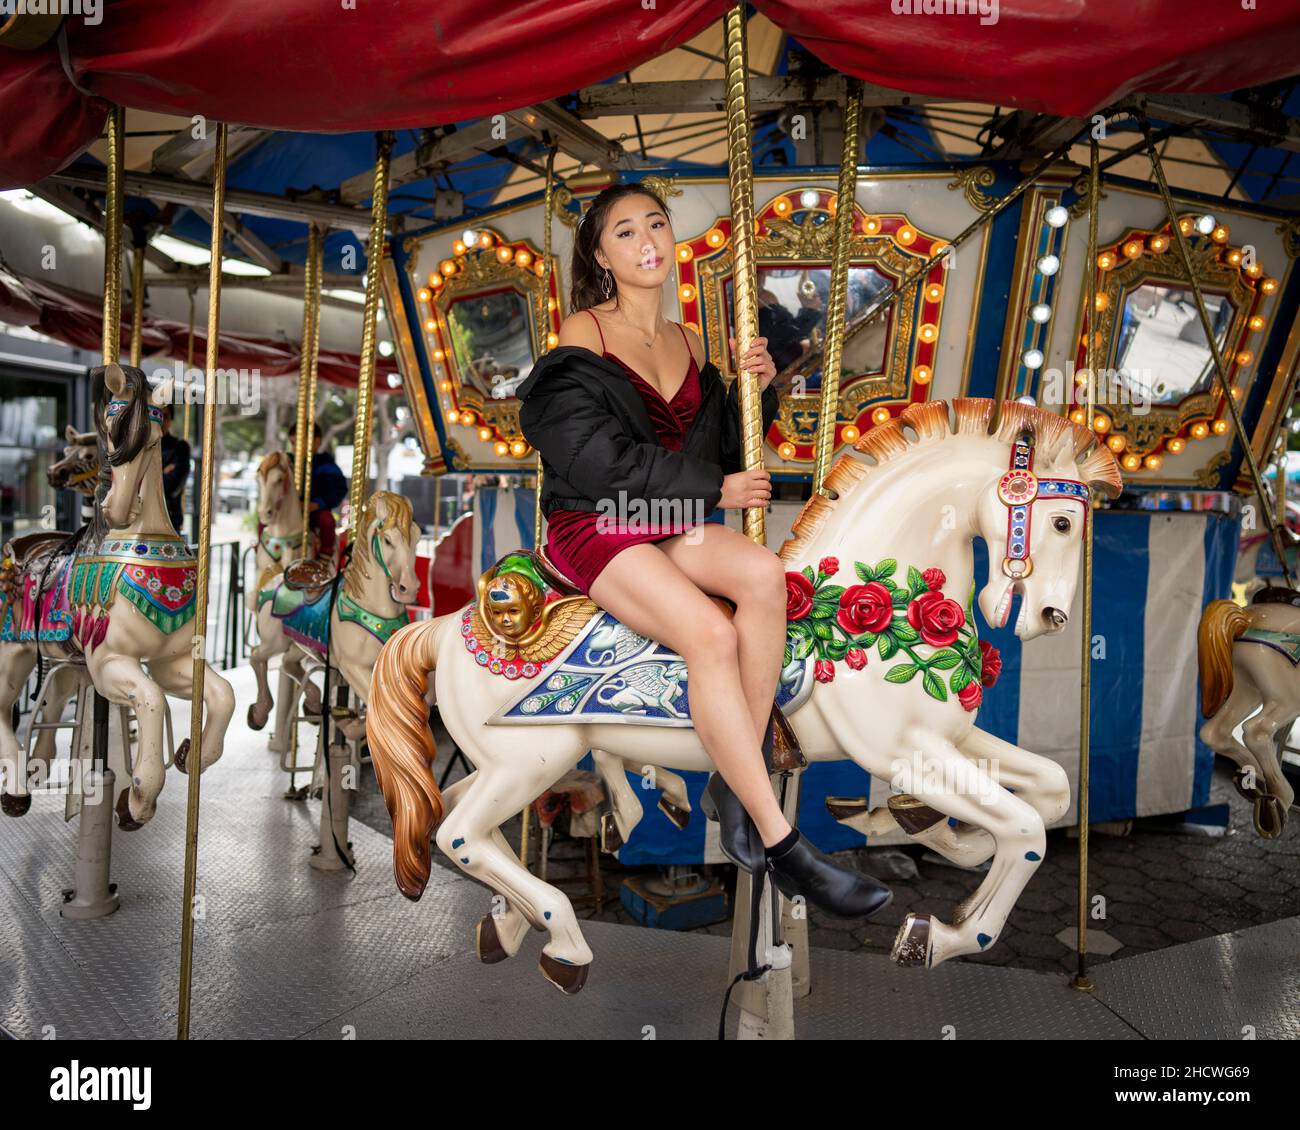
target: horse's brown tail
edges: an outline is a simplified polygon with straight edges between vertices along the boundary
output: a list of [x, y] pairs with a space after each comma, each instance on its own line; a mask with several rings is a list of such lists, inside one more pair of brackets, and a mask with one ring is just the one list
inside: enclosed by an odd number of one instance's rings
[[434, 670], [438, 630], [446, 617], [413, 623], [398, 630], [381, 649], [372, 674], [367, 712], [367, 738], [374, 767], [394, 828], [394, 873], [398, 887], [410, 900], [420, 899], [431, 873], [430, 838], [444, 811], [443, 798], [432, 772], [436, 749], [428, 722], [428, 676]]
[[1251, 623], [1247, 612], [1231, 600], [1217, 600], [1208, 605], [1202, 615], [1198, 631], [1198, 660], [1201, 684], [1202, 714], [1207, 720], [1214, 717], [1232, 692], [1233, 686], [1232, 648], [1235, 641]]

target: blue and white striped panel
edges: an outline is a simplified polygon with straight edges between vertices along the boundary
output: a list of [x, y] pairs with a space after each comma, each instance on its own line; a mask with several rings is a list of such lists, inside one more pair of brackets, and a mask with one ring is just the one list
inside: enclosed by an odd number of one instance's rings
[[[1104, 511], [1095, 515], [1093, 633], [1099, 653], [1092, 666], [1090, 820], [1101, 821], [1181, 811], [1207, 803], [1213, 755], [1196, 736], [1200, 723], [1195, 637], [1201, 611], [1209, 601], [1229, 596], [1238, 536], [1237, 520], [1210, 513]], [[981, 621], [979, 633], [1002, 651], [1003, 671], [996, 686], [986, 694], [977, 719], [982, 729], [1059, 762], [1070, 776], [1072, 797], [1077, 799], [1082, 594], [1078, 595], [1065, 633], [1021, 645], [1009, 628], [993, 631]], [[655, 807], [655, 793], [645, 795], [646, 817], [618, 856], [625, 864], [719, 862], [715, 830], [698, 811], [698, 798], [707, 779], [704, 774], [687, 774], [694, 813], [688, 829], [679, 833]], [[887, 782], [871, 779], [851, 762], [812, 765], [803, 775], [800, 824], [808, 837], [828, 851], [862, 845], [861, 837], [833, 822], [824, 809], [826, 795], [871, 795], [873, 804], [883, 804], [889, 792]], [[987, 554], [976, 542], [976, 577], [987, 578]], [[1073, 805], [1064, 823], [1078, 819]]]

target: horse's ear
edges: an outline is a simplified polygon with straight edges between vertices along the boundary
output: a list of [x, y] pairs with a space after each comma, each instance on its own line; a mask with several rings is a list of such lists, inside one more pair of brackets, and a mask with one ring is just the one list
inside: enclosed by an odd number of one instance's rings
[[174, 387], [174, 378], [168, 377], [159, 383], [153, 391], [150, 398], [152, 403], [160, 408], [172, 402]]
[[105, 368], [104, 380], [107, 388], [113, 396], [119, 397], [126, 391], [126, 379], [122, 368], [116, 363], [109, 363]]
[[70, 424], [66, 426], [65, 433], [65, 437], [69, 444], [76, 445], [78, 434], [74, 426]]

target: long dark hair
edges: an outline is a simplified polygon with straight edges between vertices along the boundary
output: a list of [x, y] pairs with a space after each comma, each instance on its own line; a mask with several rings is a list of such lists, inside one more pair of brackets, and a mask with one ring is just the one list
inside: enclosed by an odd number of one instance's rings
[[617, 284], [611, 273], [597, 263], [596, 253], [607, 222], [609, 210], [618, 200], [631, 195], [643, 195], [654, 201], [658, 209], [670, 218], [670, 211], [657, 192], [636, 182], [609, 186], [600, 192], [592, 201], [578, 227], [574, 246], [570, 276], [571, 280], [570, 312], [574, 313], [594, 306], [617, 294]]
[[106, 378], [107, 366], [98, 366], [91, 370], [93, 412], [97, 431], [100, 436], [111, 439], [115, 448], [111, 455], [101, 450], [101, 462], [114, 466], [126, 465], [138, 456], [150, 437], [150, 419], [148, 413], [150, 388], [144, 370], [128, 365], [120, 365], [126, 385], [122, 398], [127, 406], [110, 421], [107, 417], [108, 403], [115, 398], [108, 386]]

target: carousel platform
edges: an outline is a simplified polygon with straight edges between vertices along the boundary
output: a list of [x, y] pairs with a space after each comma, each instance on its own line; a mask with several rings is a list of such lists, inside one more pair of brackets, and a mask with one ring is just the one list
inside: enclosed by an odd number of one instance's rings
[[[582, 927], [596, 956], [587, 986], [576, 998], [561, 996], [536, 969], [544, 938], [532, 932], [517, 958], [489, 967], [473, 957], [474, 924], [490, 906], [485, 887], [438, 866], [422, 901], [412, 905], [393, 886], [390, 840], [354, 819], [351, 826], [358, 873], [319, 873], [306, 863], [317, 836], [318, 803], [282, 800], [286, 780], [264, 742], [235, 718], [224, 758], [203, 777], [198, 886], [203, 916], [195, 925], [192, 1038], [365, 1038], [712, 1039], [726, 982], [727, 939], [587, 921]], [[1259, 1039], [1300, 1037], [1300, 917], [1118, 960], [1096, 969], [1094, 994], [1073, 992], [1065, 975], [955, 962], [931, 971], [900, 969], [880, 955], [813, 948], [810, 959], [813, 992], [794, 1006], [800, 1038], [943, 1038], [949, 1025], [958, 1039], [1157, 1039], [1187, 1037], [1240, 1039], [1248, 1026]], [[62, 822], [63, 798], [38, 794], [27, 817], [0, 820], [0, 1026], [20, 1038], [159, 1038], [175, 1035], [186, 779], [172, 772], [154, 821], [136, 833], [114, 833], [112, 870], [122, 909], [105, 919], [79, 923], [61, 918], [62, 890], [71, 883], [77, 826]], [[240, 703], [251, 700], [251, 673], [230, 671]], [[178, 732], [185, 732], [187, 709], [174, 703]]]

